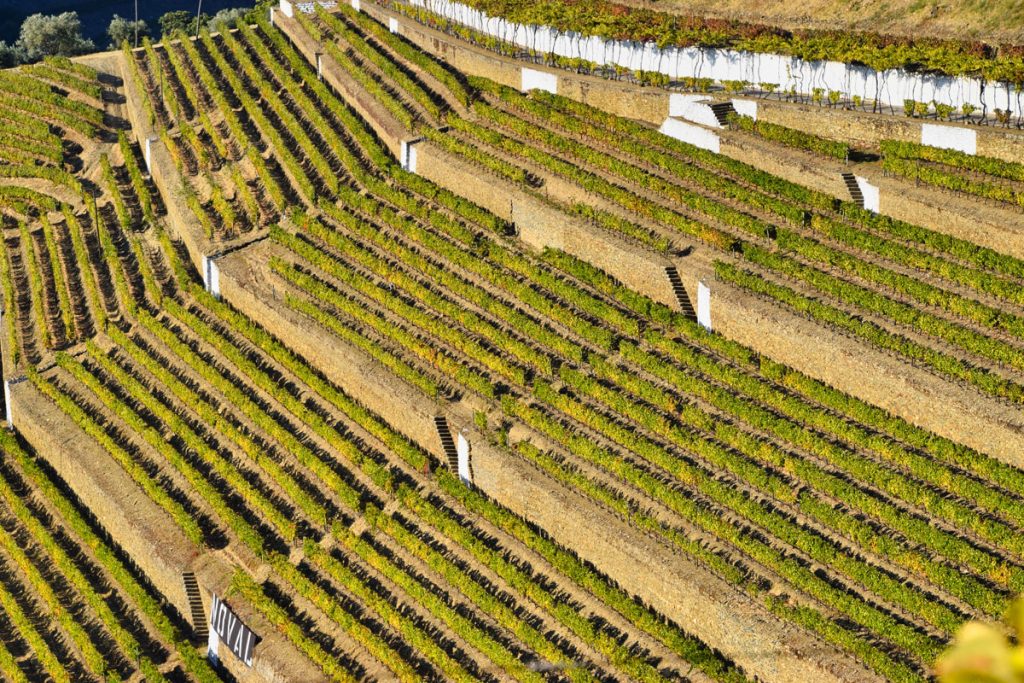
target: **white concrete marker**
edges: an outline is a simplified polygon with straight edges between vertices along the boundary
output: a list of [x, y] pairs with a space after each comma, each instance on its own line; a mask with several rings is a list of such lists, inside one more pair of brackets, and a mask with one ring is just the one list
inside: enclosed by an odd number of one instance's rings
[[466, 484], [472, 484], [472, 478], [470, 468], [470, 457], [471, 453], [470, 444], [462, 432], [460, 432], [457, 437], [458, 475]]
[[708, 285], [703, 281], [699, 281], [698, 285], [697, 302], [697, 320], [699, 324], [708, 330], [712, 330], [710, 304], [711, 291]]

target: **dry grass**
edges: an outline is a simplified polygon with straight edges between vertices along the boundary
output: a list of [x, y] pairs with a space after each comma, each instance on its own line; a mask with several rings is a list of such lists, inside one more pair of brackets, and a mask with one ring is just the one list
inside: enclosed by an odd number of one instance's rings
[[779, 25], [789, 29], [804, 28], [828, 29], [832, 28], [853, 29], [892, 34], [954, 38], [978, 39], [993, 43], [1024, 43], [1024, 0], [695, 0], [618, 0], [627, 4], [665, 11], [728, 18]]

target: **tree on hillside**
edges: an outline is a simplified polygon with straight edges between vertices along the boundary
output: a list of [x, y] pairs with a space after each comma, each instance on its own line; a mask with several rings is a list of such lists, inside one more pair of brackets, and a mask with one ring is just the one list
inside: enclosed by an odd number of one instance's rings
[[251, 10], [251, 8], [243, 8], [239, 7], [220, 10], [210, 20], [207, 26], [210, 31], [224, 31], [235, 27], [240, 20], [244, 20]]
[[143, 20], [134, 21], [130, 19], [121, 17], [115, 13], [107, 29], [107, 33], [111, 40], [110, 49], [118, 49], [126, 39], [134, 46], [135, 45], [136, 31], [139, 39], [149, 35], [149, 25]]
[[[188, 33], [195, 33], [197, 29], [196, 24], [196, 16], [189, 11], [185, 10], [178, 10], [166, 13], [160, 17], [159, 21], [161, 32], [163, 36], [170, 36], [176, 31], [180, 29]], [[204, 13], [199, 15], [199, 22], [200, 28], [205, 27], [210, 20], [210, 16]]]
[[81, 31], [81, 24], [77, 12], [65, 12], [57, 15], [34, 14], [25, 19], [22, 25], [18, 43], [25, 53], [27, 60], [31, 61], [52, 55], [72, 56], [92, 51], [96, 48], [92, 41], [84, 38]]
[[17, 43], [9, 45], [5, 41], [0, 41], [0, 68], [11, 68], [26, 61], [25, 51]]

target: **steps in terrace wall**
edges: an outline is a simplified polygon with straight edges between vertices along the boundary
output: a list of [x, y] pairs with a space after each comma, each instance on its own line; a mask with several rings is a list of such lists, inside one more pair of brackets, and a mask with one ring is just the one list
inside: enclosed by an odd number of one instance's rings
[[677, 266], [671, 265], [665, 267], [665, 271], [681, 311], [689, 318], [696, 319], [697, 315], [691, 300], [687, 293], [680, 276]]
[[449, 467], [452, 472], [458, 473], [458, 454], [455, 441], [450, 430], [447, 419], [443, 416], [439, 415], [434, 418], [435, 425], [439, 439]]
[[302, 683], [325, 680], [324, 672], [311, 659], [298, 650], [282, 632], [263, 617], [254, 606], [230, 589], [232, 577], [237, 570], [230, 558], [218, 553], [206, 553], [195, 562], [192, 567], [200, 597], [207, 607], [204, 611], [208, 613], [213, 593], [224, 599], [227, 606], [258, 638], [253, 650], [253, 659], [251, 667], [245, 665], [232, 653], [226, 643], [220, 642], [217, 649], [220, 665], [239, 683]]
[[[431, 142], [417, 144], [417, 172], [424, 177], [459, 194], [514, 224], [522, 240], [537, 249], [552, 248], [563, 250], [598, 267], [613, 273], [625, 284], [664, 304], [675, 307], [678, 301], [671, 285], [665, 276], [665, 268], [673, 264], [673, 260], [627, 241], [605, 231], [598, 231], [583, 219], [562, 211], [552, 204], [513, 185], [488, 174], [482, 174], [478, 167], [441, 149]], [[576, 191], [566, 183], [553, 180], [545, 185], [549, 194], [568, 202], [581, 200], [569, 194]], [[684, 257], [688, 260], [697, 260], [701, 252], [695, 250], [698, 254]], [[601, 232], [599, 240], [594, 238], [597, 232]]]
[[720, 126], [725, 127], [729, 124], [729, 116], [737, 113], [731, 100], [723, 102], [721, 101], [711, 104], [710, 108]]
[[364, 387], [360, 400], [368, 409], [382, 416], [399, 431], [418, 443], [444, 464], [449, 460], [439, 441], [435, 418], [443, 414], [452, 424], [472, 424], [473, 412], [481, 407], [447, 403], [444, 410], [408, 383], [379, 369], [378, 363], [359, 350], [348, 346], [337, 337], [287, 306], [283, 300], [284, 292], [276, 285], [277, 281], [268, 264], [276, 246], [268, 241], [221, 258], [221, 296], [255, 322], [272, 331], [297, 353], [323, 372], [328, 379], [347, 390], [351, 385]]
[[841, 176], [846, 186], [852, 201], [859, 206], [864, 207], [864, 197], [853, 173], [845, 172], [841, 174]]
[[[238, 564], [227, 550], [203, 551], [190, 542], [168, 514], [147, 496], [102, 447], [78, 427], [29, 381], [23, 381], [12, 387], [12, 398], [18, 418], [18, 431], [69, 486], [76, 496], [170, 605], [191, 622], [197, 638], [206, 638], [208, 625], [203, 598], [213, 592], [225, 594]], [[250, 606], [235, 597], [231, 605], [260, 638], [252, 668], [246, 667], [232, 655], [222, 656], [221, 662], [239, 683], [263, 681], [303, 683], [323, 678], [322, 672]]]
[[[951, 201], [952, 195], [941, 190], [924, 187], [905, 179], [885, 175], [875, 166], [859, 164], [854, 167], [857, 175], [878, 191], [878, 212], [905, 222], [921, 226], [1019, 258], [1024, 258], [1024, 230], [1021, 226], [1021, 213], [1013, 208], [961, 194]], [[844, 201], [852, 201], [852, 189], [843, 176], [854, 175], [847, 164], [796, 150], [748, 136], [742, 136], [725, 131], [721, 136], [720, 153], [793, 182], [836, 197]]]
[[204, 608], [199, 586], [194, 572], [188, 571], [182, 574], [183, 583], [189, 606], [189, 613], [191, 620], [193, 635], [196, 640], [205, 640], [208, 635], [208, 620]]
[[[473, 485], [530, 521], [542, 526], [557, 541], [577, 552], [616, 582], [629, 586], [640, 599], [733, 658], [747, 670], [768, 680], [801, 683], [808, 680], [834, 682], [856, 680], [872, 683], [879, 680], [853, 660], [799, 628], [775, 618], [749, 596], [684, 558], [663, 542], [629, 526], [591, 500], [573, 492], [540, 473], [525, 461], [491, 445], [468, 427], [459, 430], [473, 445], [471, 476]], [[473, 412], [487, 407], [436, 402], [388, 372], [374, 360], [288, 308], [274, 286], [268, 264], [273, 244], [264, 243], [221, 259], [221, 285], [223, 298], [290, 346], [356, 400], [444, 462], [451, 462], [438, 429], [442, 421], [452, 437], [450, 424], [473, 424]], [[639, 583], [636, 578], [637, 567], [643, 567], [648, 577]], [[667, 285], [668, 279], [662, 269], [659, 280]], [[816, 652], [814, 659], [803, 656], [803, 652]], [[770, 651], [772, 658], [755, 654]]]

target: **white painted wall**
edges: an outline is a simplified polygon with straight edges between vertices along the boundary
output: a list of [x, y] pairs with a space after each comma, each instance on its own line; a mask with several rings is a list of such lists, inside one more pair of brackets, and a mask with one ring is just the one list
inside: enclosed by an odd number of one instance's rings
[[754, 84], [775, 83], [784, 91], [794, 86], [800, 94], [810, 94], [814, 88], [842, 91], [846, 96], [859, 95], [866, 101], [874, 101], [901, 110], [905, 99], [928, 102], [934, 100], [960, 108], [963, 103], [1020, 111], [1022, 107], [1021, 95], [1001, 84], [990, 83], [983, 85], [981, 80], [892, 70], [877, 72], [866, 67], [835, 62], [811, 61], [780, 55], [698, 47], [660, 49], [653, 43], [640, 44], [630, 41], [605, 41], [596, 37], [586, 37], [574, 32], [561, 33], [549, 27], [517, 24], [484, 13], [452, 0], [409, 0], [412, 4], [424, 8], [477, 30], [540, 53], [551, 52], [564, 57], [584, 58], [600, 65], [617, 65], [636, 70], [660, 72], [675, 78], [688, 77], [711, 78], [717, 81], [744, 80]]
[[294, 17], [294, 11], [292, 3], [288, 0], [281, 0], [280, 5], [280, 11], [286, 16], [290, 18]]
[[747, 116], [755, 120], [757, 119], [757, 110], [758, 112], [757, 102], [753, 100], [737, 99], [732, 99], [733, 107], [739, 115]]
[[470, 459], [471, 451], [469, 442], [462, 432], [458, 432], [456, 445], [458, 465], [458, 475], [466, 484], [472, 484], [472, 479], [470, 467]]
[[720, 149], [720, 138], [716, 133], [696, 125], [684, 122], [676, 118], [668, 117], [659, 129], [661, 133], [703, 149], [718, 153]]
[[205, 289], [212, 294], [218, 299], [220, 299], [219, 279], [219, 268], [215, 260], [205, 255], [202, 255], [201, 263], [202, 267]]
[[972, 129], [932, 124], [922, 124], [921, 137], [921, 144], [936, 147], [956, 150], [975, 155], [977, 150], [976, 131]]
[[669, 99], [669, 116], [679, 118], [713, 128], [722, 128], [711, 108], [710, 99], [705, 95], [697, 95], [673, 93]]
[[521, 73], [521, 89], [524, 93], [534, 89], [545, 91], [553, 94], [557, 94], [558, 77], [553, 73], [527, 68], [522, 68]]
[[711, 291], [709, 286], [703, 281], [698, 281], [697, 304], [696, 312], [698, 323], [709, 331], [712, 330], [711, 315], [710, 309], [711, 303]]
[[402, 168], [412, 173], [416, 173], [416, 144], [420, 140], [402, 140], [400, 143], [400, 157]]
[[400, 30], [398, 20], [394, 17], [389, 17], [389, 31], [394, 34], [398, 34]]
[[152, 146], [156, 142], [157, 138], [153, 137], [147, 137], [144, 142], [144, 160], [147, 168], [147, 172], [151, 173]]
[[859, 176], [854, 177], [863, 197], [863, 208], [876, 213], [880, 212], [880, 195], [879, 188], [869, 183], [866, 179]]

